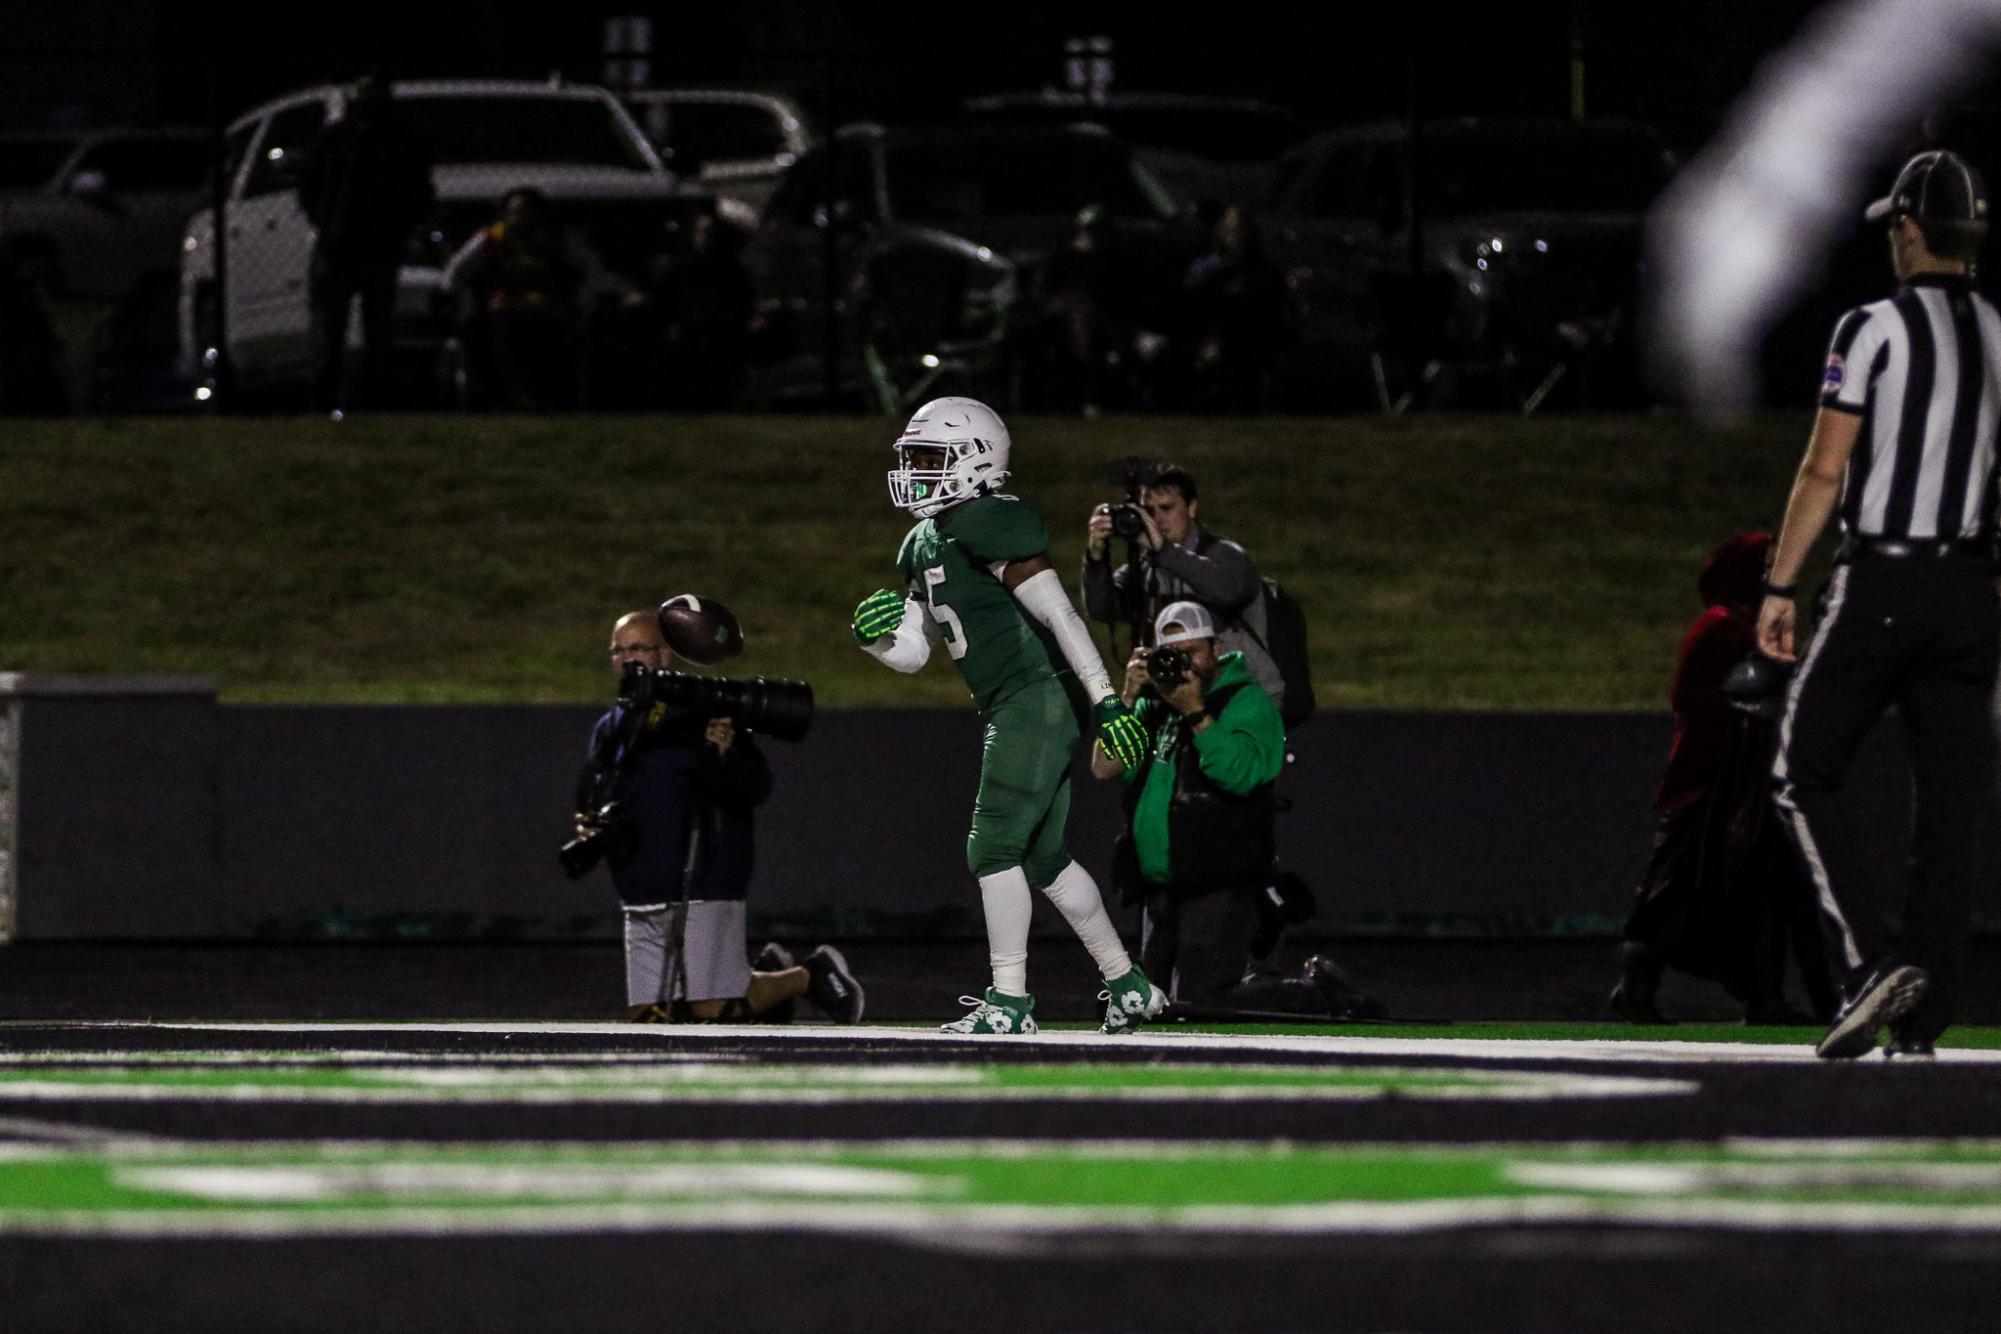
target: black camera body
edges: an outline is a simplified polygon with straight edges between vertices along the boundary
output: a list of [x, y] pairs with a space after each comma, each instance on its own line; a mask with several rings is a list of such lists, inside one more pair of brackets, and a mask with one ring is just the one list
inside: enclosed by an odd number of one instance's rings
[[1170, 688], [1178, 686], [1187, 680], [1192, 665], [1188, 653], [1178, 645], [1169, 645], [1149, 650], [1146, 659], [1147, 671], [1154, 684]]
[[629, 858], [637, 844], [637, 830], [631, 816], [622, 803], [610, 800], [584, 818], [589, 830], [561, 846], [558, 853], [560, 864], [570, 879], [580, 879], [606, 858], [617, 864]]
[[1127, 502], [1112, 502], [1107, 505], [1114, 536], [1126, 540], [1136, 540], [1145, 533], [1144, 515], [1136, 504]]

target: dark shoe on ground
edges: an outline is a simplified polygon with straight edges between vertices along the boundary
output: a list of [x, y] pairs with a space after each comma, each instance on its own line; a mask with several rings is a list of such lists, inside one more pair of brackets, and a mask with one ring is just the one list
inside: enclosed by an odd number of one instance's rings
[[1638, 1025], [1667, 1025], [1673, 1022], [1658, 1009], [1656, 998], [1662, 967], [1651, 951], [1635, 940], [1623, 943], [1621, 954], [1622, 977], [1608, 997], [1607, 1002], [1612, 1011], [1626, 1022]]
[[657, 1003], [628, 1007], [624, 1015], [625, 1021], [635, 1023], [668, 1023], [675, 1022], [669, 1008]]
[[1328, 957], [1317, 954], [1308, 958], [1302, 969], [1301, 977], [1316, 987], [1327, 1000], [1330, 1017], [1339, 1020], [1380, 1020], [1388, 1018], [1388, 1012], [1381, 1002], [1363, 991]]
[[858, 1023], [862, 1018], [864, 1007], [864, 992], [840, 951], [832, 946], [821, 945], [809, 954], [802, 964], [809, 972], [808, 999], [834, 1022], [845, 1024]]
[[1853, 1059], [1875, 1048], [1878, 1033], [1908, 1013], [1922, 996], [1929, 980], [1924, 970], [1913, 966], [1888, 963], [1877, 966], [1843, 1005], [1815, 1052], [1822, 1059]]
[[1650, 995], [1642, 999], [1628, 992], [1626, 985], [1623, 981], [1614, 987], [1607, 999], [1608, 1006], [1620, 1018], [1629, 1024], [1657, 1026], [1671, 1025], [1675, 1022], [1657, 1009]]

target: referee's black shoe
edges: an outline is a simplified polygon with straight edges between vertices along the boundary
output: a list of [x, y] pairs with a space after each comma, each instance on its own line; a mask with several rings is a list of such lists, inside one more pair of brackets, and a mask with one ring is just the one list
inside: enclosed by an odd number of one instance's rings
[[836, 1023], [850, 1024], [860, 1022], [864, 1007], [864, 992], [838, 948], [823, 944], [811, 952], [801, 963], [809, 971], [808, 996], [812, 1003]]
[[1878, 1031], [1906, 1015], [1922, 997], [1930, 978], [1922, 968], [1885, 962], [1874, 967], [1850, 998], [1843, 1003], [1827, 1033], [1816, 1047], [1816, 1055], [1824, 1059], [1853, 1059], [1875, 1048]]

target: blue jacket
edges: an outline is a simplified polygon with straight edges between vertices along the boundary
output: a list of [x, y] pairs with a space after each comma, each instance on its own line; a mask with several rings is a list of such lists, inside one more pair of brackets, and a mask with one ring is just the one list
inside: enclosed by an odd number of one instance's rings
[[630, 857], [607, 864], [620, 899], [629, 905], [663, 903], [685, 897], [692, 900], [745, 899], [754, 861], [754, 808], [768, 797], [772, 783], [768, 763], [754, 739], [742, 728], [725, 756], [704, 741], [705, 718], [656, 706], [628, 744], [630, 755], [620, 756], [620, 738], [628, 729], [626, 710], [619, 705], [601, 717], [593, 728], [585, 771], [578, 787], [577, 809], [589, 810], [604, 773], [619, 771], [609, 795], [627, 807], [637, 839]]

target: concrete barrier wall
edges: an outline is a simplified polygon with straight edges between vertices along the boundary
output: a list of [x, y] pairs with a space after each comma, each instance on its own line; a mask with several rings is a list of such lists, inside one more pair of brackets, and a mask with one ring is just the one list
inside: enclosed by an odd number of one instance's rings
[[[358, 936], [585, 938], [616, 934], [616, 905], [602, 872], [571, 883], [555, 864], [594, 709], [562, 707], [222, 707], [194, 695], [131, 699], [27, 698], [21, 708], [16, 933], [29, 938], [204, 936], [315, 938]], [[1316, 890], [1324, 930], [1417, 932], [1610, 930], [1621, 921], [1652, 836], [1648, 802], [1670, 735], [1665, 715], [1324, 713], [1296, 736], [1280, 849]], [[972, 712], [824, 711], [803, 744], [767, 743], [777, 787], [762, 815], [753, 911], [764, 929], [824, 934], [977, 935], [978, 896], [963, 863], [963, 840], [977, 777], [981, 728]], [[1852, 797], [1888, 884], [1901, 861], [1909, 798], [1900, 740], [1891, 727], [1870, 741]], [[1118, 818], [1116, 791], [1080, 776], [1073, 805], [1071, 848], [1102, 880]]]

